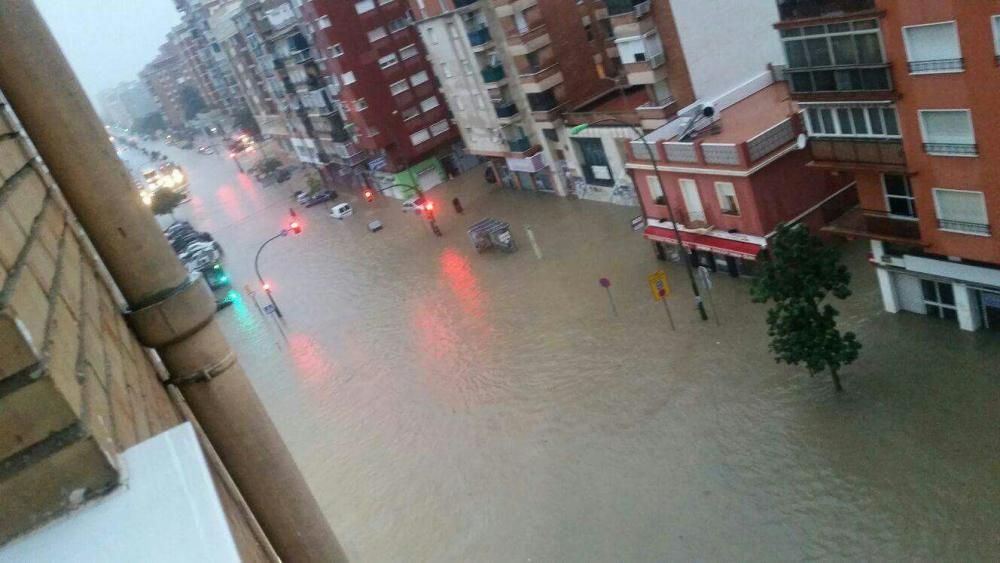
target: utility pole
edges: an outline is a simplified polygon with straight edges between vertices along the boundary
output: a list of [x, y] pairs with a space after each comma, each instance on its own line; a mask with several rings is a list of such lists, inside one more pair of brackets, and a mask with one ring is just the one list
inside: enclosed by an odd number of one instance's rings
[[0, 87], [128, 304], [127, 321], [141, 344], [155, 349], [169, 373], [168, 388], [180, 390], [279, 556], [285, 561], [347, 561], [319, 506], [214, 318], [215, 301], [203, 279], [191, 280], [147, 208], [135, 196], [129, 174], [119, 160], [102, 124], [46, 25], [31, 0], [4, 0], [0, 25]]

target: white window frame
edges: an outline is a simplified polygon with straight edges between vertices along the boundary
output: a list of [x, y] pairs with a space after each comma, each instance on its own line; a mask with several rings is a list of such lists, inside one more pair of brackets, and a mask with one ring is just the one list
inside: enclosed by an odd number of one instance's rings
[[[367, 31], [366, 37], [371, 45], [372, 44], [388, 36], [388, 32], [386, 30], [384, 26], [378, 26]], [[373, 33], [375, 35], [373, 38]]]
[[396, 65], [399, 61], [397, 54], [393, 52], [383, 56], [378, 59], [377, 63], [380, 69], [386, 69]]
[[[741, 216], [741, 210], [734, 182], [716, 181], [714, 185], [715, 190], [720, 209], [721, 214], [729, 216]], [[728, 197], [729, 194], [723, 194], [722, 188], [728, 186], [732, 191], [732, 197], [735, 209], [731, 210], [726, 209], [724, 196]]]
[[[437, 136], [446, 133], [450, 129], [450, 125], [447, 119], [443, 119], [431, 125], [428, 130], [433, 136]], [[437, 132], [435, 132], [435, 128], [439, 128]], [[443, 130], [439, 127], [443, 125]]]
[[[404, 122], [415, 118], [420, 116], [421, 112], [417, 106], [412, 106], [401, 110], [400, 114]], [[413, 114], [407, 117], [406, 113], [411, 110], [413, 110]]]
[[[910, 75], [941, 74], [959, 73], [964, 72], [964, 60], [962, 57], [962, 50], [957, 21], [952, 20], [907, 26], [901, 28]], [[916, 63], [927, 63], [951, 59], [923, 60], [913, 60], [911, 39], [906, 30], [927, 27], [942, 26], [949, 25], [953, 28], [956, 42], [958, 44], [959, 54], [958, 58], [961, 62], [958, 68], [950, 68], [931, 70], [913, 70], [912, 64]]]
[[336, 43], [328, 47], [328, 56], [332, 58], [341, 57], [344, 53], [344, 51], [341, 43]]
[[366, 13], [375, 9], [375, 4], [374, 0], [362, 0], [355, 3], [355, 9], [356, 13], [361, 14]]
[[362, 98], [357, 98], [354, 102], [354, 107], [356, 111], [360, 112], [366, 110], [369, 106], [365, 98], [361, 97]]
[[[878, 104], [860, 104], [836, 104], [832, 105], [816, 104], [802, 104], [803, 117], [809, 136], [822, 137], [868, 138], [885, 139], [897, 139], [901, 138], [899, 115], [894, 105]], [[856, 132], [844, 133], [837, 113], [837, 109], [860, 109], [864, 110], [865, 121], [868, 133], [862, 134]], [[828, 110], [832, 112], [832, 119], [835, 131], [831, 132], [823, 131], [819, 132], [814, 128], [809, 110]], [[897, 134], [888, 134], [886, 121], [883, 113], [886, 109], [893, 112], [895, 116]], [[883, 133], [873, 133], [871, 110], [877, 110]]]
[[[930, 144], [950, 144], [961, 145], [968, 144], [974, 146], [977, 144], [971, 110], [966, 108], [955, 108], [943, 109], [926, 109], [918, 110], [918, 121], [921, 133], [922, 140], [925, 145]], [[967, 117], [972, 138], [972, 143], [945, 143], [938, 141], [928, 140], [928, 134], [925, 126], [924, 115], [930, 113], [953, 113], [956, 112], [964, 112]], [[975, 154], [963, 154], [947, 153], [926, 151], [927, 154], [935, 156], [963, 157], [972, 158], [978, 157], [978, 148]]]
[[[654, 175], [646, 175], [647, 192], [649, 193], [651, 200], [651, 204], [659, 206], [666, 206], [665, 199], [665, 195], [658, 177]], [[657, 203], [657, 198], [664, 198], [664, 203]]]
[[[431, 96], [420, 101], [419, 105], [422, 112], [426, 112], [440, 106], [440, 102], [438, 100], [436, 96]], [[425, 104], [429, 102], [433, 102], [433, 105], [429, 105], [425, 108]]]
[[1000, 15], [995, 15], [991, 17], [991, 25], [993, 33], [994, 45], [994, 52], [997, 58], [998, 62], [1000, 62]]
[[[410, 135], [410, 140], [411, 144], [415, 146], [423, 143], [429, 141], [432, 137], [430, 133], [427, 129], [422, 129], [415, 132]], [[426, 138], [422, 137], [422, 135], [426, 135]], [[416, 140], [419, 138], [421, 140]]]
[[[395, 96], [402, 93], [407, 91], [410, 87], [406, 79], [400, 80], [393, 83], [389, 86], [391, 94]], [[402, 88], [397, 90], [398, 86], [402, 86]]]
[[[959, 220], [944, 218], [942, 216], [937, 193], [942, 192], [956, 192], [970, 194], [978, 194], [982, 204], [986, 221], [983, 225], [989, 227], [989, 219], [988, 208], [986, 207], [985, 194], [981, 191], [944, 188], [932, 188], [932, 196], [934, 201], [935, 215], [938, 221], [953, 221], [957, 222]], [[992, 237], [991, 233], [981, 233], [941, 227], [939, 223], [938, 230], [941, 231], [988, 238]]]
[[[406, 60], [414, 57], [419, 55], [419, 49], [416, 44], [411, 43], [399, 49], [400, 60]], [[403, 54], [409, 50], [413, 52], [409, 55]]]
[[[885, 208], [888, 215], [895, 219], [913, 221], [919, 221], [918, 213], [916, 207], [916, 198], [914, 194], [912, 184], [909, 177], [904, 173], [892, 173], [888, 174], [901, 176], [906, 184], [909, 196], [892, 195], [888, 194], [886, 182], [885, 180], [887, 173], [881, 173], [879, 176], [882, 189]], [[889, 202], [890, 198], [901, 199], [909, 199], [913, 215], [909, 216], [893, 214]]]
[[[409, 81], [411, 85], [415, 87], [419, 85], [427, 82], [430, 80], [428, 71], [423, 70], [419, 72], [415, 73], [409, 77]], [[417, 81], [416, 78], [421, 78], [421, 80]]]
[[349, 71], [341, 74], [341, 82], [343, 85], [347, 85], [355, 83], [357, 81], [353, 71]]
[[331, 25], [330, 19], [328, 15], [323, 15], [315, 20], [316, 25], [318, 29], [322, 30], [330, 27]]

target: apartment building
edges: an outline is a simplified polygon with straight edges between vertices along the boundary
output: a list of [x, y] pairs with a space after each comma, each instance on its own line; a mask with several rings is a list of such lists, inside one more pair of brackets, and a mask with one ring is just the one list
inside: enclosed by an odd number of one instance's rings
[[225, 56], [210, 25], [211, 15], [221, 7], [225, 0], [175, 0], [175, 6], [182, 16], [182, 22], [174, 28], [168, 36], [192, 70], [199, 92], [209, 107], [231, 115], [245, 106], [240, 91], [237, 86]]
[[852, 174], [857, 183], [860, 204], [828, 225], [828, 232], [870, 239], [874, 266], [887, 312], [915, 312], [957, 323], [963, 330], [1000, 329], [1000, 245], [991, 227], [1000, 220], [1000, 191], [994, 182], [1000, 172], [1000, 118], [994, 106], [995, 91], [1000, 84], [996, 66], [1000, 52], [1000, 3], [929, 0], [803, 1], [779, 2], [780, 20], [776, 23], [787, 58], [790, 88], [802, 109], [810, 137], [811, 167]]
[[[444, 181], [450, 175], [458, 172], [454, 156], [458, 134], [450, 122], [448, 112], [416, 31], [408, 5], [403, 1], [383, 0], [348, 1], [314, 0], [302, 5], [303, 15], [313, 33], [318, 71], [335, 79], [339, 86], [339, 106], [354, 142], [370, 154], [367, 166], [371, 177], [385, 189], [394, 186], [415, 186], [426, 190]], [[400, 188], [393, 194], [402, 197], [413, 191]]]
[[185, 86], [195, 87], [195, 81], [190, 68], [182, 58], [173, 44], [168, 41], [160, 47], [159, 53], [155, 59], [140, 71], [139, 76], [152, 94], [164, 116], [166, 123], [173, 128], [182, 128], [186, 122], [186, 116], [180, 93]]
[[602, 22], [606, 22], [606, 11], [602, 2], [588, 0], [512, 1], [410, 0], [422, 40], [469, 154], [488, 158], [502, 183], [510, 187], [562, 194], [572, 193], [572, 184], [567, 181], [565, 148], [557, 144], [564, 112], [614, 90], [614, 83], [604, 79], [615, 71], [609, 36]]

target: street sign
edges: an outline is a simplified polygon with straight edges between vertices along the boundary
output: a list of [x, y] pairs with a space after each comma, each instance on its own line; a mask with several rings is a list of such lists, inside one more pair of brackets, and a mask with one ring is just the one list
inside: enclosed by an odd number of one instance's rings
[[645, 218], [641, 215], [634, 217], [631, 221], [631, 226], [633, 231], [637, 231], [642, 229], [645, 223]]
[[610, 280], [607, 278], [603, 278], [603, 277], [599, 279], [599, 283], [602, 287], [607, 288], [609, 288], [611, 284]]
[[661, 301], [670, 294], [670, 289], [666, 273], [661, 270], [653, 273], [648, 276], [647, 279], [654, 301]]
[[266, 304], [263, 308], [264, 313], [267, 314], [271, 314], [275, 312], [276, 310], [275, 306], [272, 304]]
[[369, 160], [368, 164], [368, 168], [373, 171], [381, 170], [385, 168], [387, 161], [385, 157], [380, 156]]

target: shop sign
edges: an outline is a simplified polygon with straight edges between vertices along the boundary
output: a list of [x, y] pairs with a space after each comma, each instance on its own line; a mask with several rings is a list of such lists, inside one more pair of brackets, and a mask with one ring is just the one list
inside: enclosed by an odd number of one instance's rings
[[660, 301], [670, 294], [670, 289], [666, 273], [661, 270], [653, 273], [648, 276], [647, 279], [654, 301]]
[[383, 156], [370, 159], [367, 165], [369, 169], [373, 171], [378, 170], [383, 170], [387, 163], [386, 158]]

